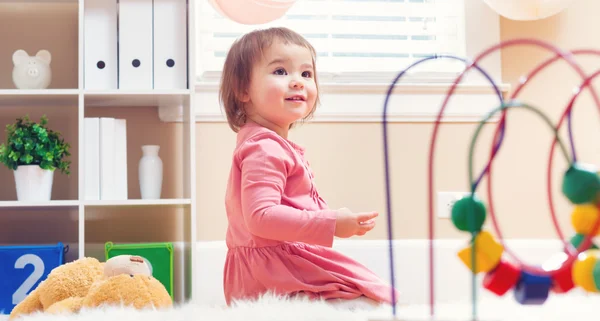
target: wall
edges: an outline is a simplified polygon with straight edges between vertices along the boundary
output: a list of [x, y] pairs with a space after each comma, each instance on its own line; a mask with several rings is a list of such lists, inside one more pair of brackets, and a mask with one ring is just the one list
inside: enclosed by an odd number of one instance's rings
[[[363, 239], [381, 239], [386, 237], [385, 208], [381, 129], [379, 123], [313, 123], [301, 126], [292, 132], [291, 138], [308, 148], [308, 157], [315, 171], [320, 192], [333, 208], [348, 207], [356, 211], [378, 210], [381, 214], [377, 227]], [[499, 223], [506, 237], [555, 238], [556, 234], [551, 224], [545, 192], [545, 180], [548, 151], [552, 136], [541, 120], [530, 113], [517, 111], [510, 114], [505, 144], [494, 167], [493, 194]], [[422, 238], [427, 236], [427, 156], [432, 124], [396, 123], [390, 126], [394, 227], [395, 238]], [[12, 88], [10, 77], [12, 52], [19, 47], [32, 52], [42, 48], [51, 49], [57, 66], [69, 66], [77, 57], [72, 48], [76, 45], [75, 27], [76, 11], [70, 6], [50, 8], [36, 3], [36, 11], [15, 9], [12, 5], [0, 5], [0, 38], [7, 43], [15, 43], [14, 47], [0, 46], [0, 82], [0, 88]], [[202, 240], [223, 240], [226, 228], [226, 219], [223, 205], [225, 186], [235, 137], [225, 123], [197, 123], [197, 165], [198, 237]], [[518, 37], [536, 37], [567, 49], [586, 46], [597, 47], [587, 36], [589, 31], [598, 29], [600, 22], [595, 22], [591, 13], [600, 10], [600, 4], [592, 1], [576, 1], [567, 11], [546, 20], [533, 22], [518, 22], [501, 19], [502, 40]], [[467, 149], [476, 124], [465, 123], [442, 126], [436, 151], [435, 186], [437, 190], [466, 190], [468, 186], [467, 165]], [[139, 109], [107, 110], [132, 120], [130, 124], [130, 197], [140, 197], [135, 174], [140, 144], [147, 141], [163, 141], [180, 135], [180, 125], [160, 122], [153, 107]], [[561, 62], [536, 78], [520, 97], [542, 108], [555, 120], [573, 89], [579, 83], [575, 74]], [[575, 137], [580, 160], [598, 164], [598, 150], [589, 138], [598, 135], [596, 112], [586, 93], [578, 102], [574, 113]], [[513, 48], [502, 51], [504, 81], [515, 85], [522, 75], [549, 54], [539, 49]], [[559, 157], [554, 167], [554, 194], [561, 226], [570, 234], [569, 207], [560, 197], [557, 184], [564, 166]], [[69, 135], [74, 135], [73, 109], [52, 111], [50, 121]], [[485, 127], [475, 159], [478, 173], [488, 153], [494, 125]], [[76, 179], [59, 176], [56, 181], [62, 188], [54, 190], [59, 198], [70, 198], [76, 195]], [[76, 72], [67, 68], [56, 73], [52, 88], [75, 87]], [[454, 229], [447, 219], [437, 219], [436, 234], [443, 238], [465, 237]], [[86, 233], [98, 241], [107, 229], [106, 221], [95, 221], [86, 226]], [[116, 214], [130, 224], [144, 216], [145, 209], [129, 209], [127, 214], [138, 213], [133, 216]], [[76, 224], [56, 228], [53, 233], [57, 239], [65, 232], [76, 240]], [[169, 239], [179, 231], [174, 225], [157, 231], [156, 240]], [[0, 118], [2, 128], [18, 114], [16, 109], [3, 108]], [[0, 199], [14, 199], [14, 185], [7, 182], [0, 190]], [[179, 182], [166, 181], [166, 195], [178, 195]], [[179, 152], [163, 152], [164, 163], [177, 164]], [[19, 41], [23, 34], [40, 35], [36, 43]], [[8, 20], [19, 23], [19, 33], [3, 27]], [[11, 173], [2, 166], [0, 176], [3, 181], [12, 182]], [[597, 59], [587, 59], [585, 65], [588, 69], [596, 64]], [[132, 230], [113, 231], [115, 237], [126, 235]], [[168, 210], [159, 209], [154, 215], [168, 217]], [[43, 19], [49, 11], [60, 16], [54, 19]], [[35, 116], [42, 112], [34, 108], [24, 108]], [[19, 213], [12, 214], [26, 225], [26, 218]], [[34, 21], [47, 24], [37, 28], [32, 25]], [[17, 234], [6, 239], [16, 243]], [[62, 37], [47, 37], [49, 31]], [[485, 194], [485, 179], [479, 193]], [[7, 231], [0, 230], [0, 235], [9, 235]], [[63, 214], [57, 213], [48, 222]], [[2, 130], [0, 140], [6, 139]], [[73, 159], [76, 173], [77, 161]]]
[[[307, 148], [307, 156], [314, 168], [320, 193], [333, 208], [348, 207], [356, 211], [376, 210], [385, 215], [385, 207], [381, 125], [377, 123], [312, 123], [294, 130], [291, 137]], [[552, 135], [550, 129], [534, 114], [524, 111], [510, 111], [504, 145], [493, 167], [493, 197], [495, 213], [504, 237], [529, 238], [553, 238], [557, 235], [551, 221], [546, 192], [546, 171]], [[390, 126], [392, 148], [391, 152], [394, 229], [395, 238], [427, 238], [427, 156], [433, 124], [395, 123]], [[225, 124], [201, 123], [197, 125], [198, 231], [199, 237], [204, 240], [218, 240], [224, 237], [226, 222], [223, 207], [224, 192], [234, 137]], [[568, 10], [554, 17], [540, 21], [524, 22], [501, 19], [501, 40], [532, 36], [566, 49], [581, 47], [599, 47], [587, 36], [590, 30], [597, 30], [600, 25], [591, 13], [600, 9], [600, 3], [593, 1], [576, 1]], [[437, 190], [466, 190], [468, 186], [467, 161], [468, 147], [476, 125], [472, 123], [442, 125], [436, 151], [434, 184]], [[568, 69], [564, 63], [557, 63], [533, 80], [518, 97], [540, 108], [552, 119], [556, 120], [579, 81], [574, 72]], [[579, 160], [598, 165], [599, 150], [591, 137], [598, 136], [598, 115], [586, 94], [582, 94], [573, 111], [574, 134]], [[548, 51], [527, 47], [513, 48], [502, 50], [503, 81], [516, 87], [521, 76], [550, 55]], [[570, 224], [570, 208], [559, 192], [559, 182], [566, 163], [557, 151], [553, 165], [553, 196], [560, 225], [568, 236], [572, 231]], [[476, 174], [483, 168], [485, 159], [489, 154], [494, 124], [485, 127], [476, 149]], [[464, 233], [458, 233], [447, 219], [436, 219], [436, 234], [444, 238], [465, 237]], [[363, 239], [380, 239], [386, 237], [386, 223], [383, 214], [378, 221], [378, 226]], [[598, 59], [586, 59], [584, 66], [590, 72], [597, 63]], [[479, 190], [482, 198], [487, 201], [485, 179]], [[564, 130], [561, 138], [567, 139]], [[492, 227], [488, 216], [488, 227]]]

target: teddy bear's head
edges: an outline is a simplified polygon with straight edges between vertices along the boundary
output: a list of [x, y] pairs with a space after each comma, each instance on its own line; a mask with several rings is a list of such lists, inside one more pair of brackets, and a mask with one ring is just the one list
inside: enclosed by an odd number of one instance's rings
[[121, 255], [112, 258], [107, 261], [104, 268], [104, 278], [96, 283], [90, 288], [89, 292], [82, 302], [82, 307], [90, 308], [105, 305], [117, 305], [132, 306], [138, 309], [148, 307], [160, 308], [172, 306], [172, 300], [164, 285], [152, 276], [148, 264], [142, 257], [131, 255]]
[[82, 303], [82, 308], [89, 308], [98, 307], [104, 305], [132, 306], [138, 309], [147, 308], [163, 308], [172, 306], [172, 300], [164, 285], [152, 276], [140, 274], [120, 274], [97, 282], [90, 290], [88, 294], [84, 299]]
[[141, 257], [133, 255], [119, 255], [109, 259], [104, 266], [104, 277], [107, 278], [118, 275], [122, 274], [143, 275], [151, 276], [150, 268], [147, 262]]

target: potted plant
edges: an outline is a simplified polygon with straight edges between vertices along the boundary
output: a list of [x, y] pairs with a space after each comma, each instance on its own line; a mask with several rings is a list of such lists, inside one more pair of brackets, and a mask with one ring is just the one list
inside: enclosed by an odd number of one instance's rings
[[61, 138], [61, 134], [46, 127], [48, 120], [46, 115], [41, 116], [39, 123], [31, 122], [28, 115], [22, 118], [17, 118], [16, 123], [6, 125], [6, 131], [7, 135], [6, 142], [0, 146], [0, 161], [14, 173], [18, 201], [47, 201], [51, 199], [51, 194], [54, 171], [57, 169], [66, 175], [70, 174], [70, 162], [64, 159], [70, 155], [69, 151], [70, 145]]

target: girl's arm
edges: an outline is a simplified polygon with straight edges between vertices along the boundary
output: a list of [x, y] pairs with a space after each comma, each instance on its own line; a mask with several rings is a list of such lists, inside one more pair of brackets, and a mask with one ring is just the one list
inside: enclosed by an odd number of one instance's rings
[[302, 210], [280, 204], [285, 187], [288, 172], [294, 164], [294, 159], [284, 142], [278, 137], [263, 136], [263, 137], [246, 142], [239, 150], [238, 154], [241, 171], [241, 194], [243, 215], [250, 232], [262, 238], [284, 241], [295, 241], [331, 247], [335, 231], [336, 219], [336, 210], [320, 210], [314, 211]]

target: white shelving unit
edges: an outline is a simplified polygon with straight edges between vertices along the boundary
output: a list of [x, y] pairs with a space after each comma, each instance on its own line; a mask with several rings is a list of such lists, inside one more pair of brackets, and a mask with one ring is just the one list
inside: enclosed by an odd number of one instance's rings
[[[0, 44], [0, 138], [3, 143], [7, 137], [4, 131], [6, 125], [27, 114], [36, 122], [42, 114], [48, 115], [50, 128], [61, 131], [66, 141], [71, 144], [71, 176], [55, 172], [52, 200], [48, 202], [28, 203], [17, 201], [12, 172], [0, 164], [0, 179], [4, 182], [0, 192], [0, 245], [49, 244], [61, 242], [70, 247], [67, 262], [90, 255], [104, 261], [104, 243], [110, 241], [117, 243], [173, 242], [175, 246], [174, 275], [174, 293], [176, 302], [182, 302], [192, 297], [195, 286], [193, 274], [197, 224], [196, 219], [195, 120], [193, 115], [195, 55], [194, 0], [187, 0], [188, 89], [171, 90], [115, 90], [97, 91], [84, 88], [84, 0], [0, 0]], [[127, 118], [128, 170], [129, 200], [84, 200], [84, 118], [101, 116]], [[48, 49], [52, 55], [53, 82], [47, 90], [18, 90], [12, 83], [12, 53], [18, 49], [26, 49], [31, 56], [40, 49]], [[140, 196], [138, 180], [138, 162], [143, 144], [161, 144], [160, 154], [164, 167], [162, 200], [143, 200]], [[172, 108], [184, 118], [182, 123], [164, 123], [159, 120], [158, 113]], [[14, 23], [9, 32], [4, 22]], [[68, 57], [77, 57], [75, 62]]]

